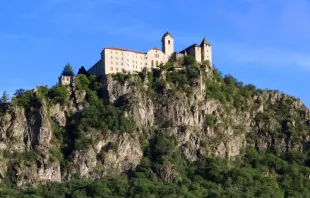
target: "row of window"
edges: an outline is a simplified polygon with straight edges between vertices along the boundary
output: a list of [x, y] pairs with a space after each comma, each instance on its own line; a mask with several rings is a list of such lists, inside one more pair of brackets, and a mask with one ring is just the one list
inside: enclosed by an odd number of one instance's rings
[[[115, 71], [121, 71], [121, 69], [117, 68], [116, 69], [115, 67]], [[110, 69], [112, 72], [114, 69], [112, 66]], [[144, 68], [140, 67], [141, 70]], [[138, 69], [137, 65], [136, 68], [137, 69]]]
[[[122, 52], [119, 53], [118, 51], [116, 51], [113, 53], [113, 51], [111, 51], [111, 54], [118, 54], [124, 55], [125, 54]], [[129, 53], [126, 53], [125, 56], [126, 54], [129, 58], [130, 54], [131, 54], [132, 57], [138, 58], [138, 56], [133, 54]], [[148, 56], [144, 55], [144, 59], [147, 59], [147, 57]], [[140, 56], [140, 59], [142, 59], [142, 56]], [[112, 55], [111, 58], [113, 58]]]
[[[154, 67], [154, 60], [151, 61], [151, 66]], [[159, 62], [157, 61], [155, 62], [156, 66], [159, 66]], [[160, 63], [163, 64], [163, 62]]]
[[[138, 64], [136, 60], [135, 63], [133, 60], [132, 63], [134, 63]], [[113, 61], [109, 62], [112, 64], [110, 65], [113, 65]], [[116, 65], [118, 65], [118, 62], [115, 62]], [[141, 61], [140, 64], [141, 65], [143, 65]], [[122, 65], [123, 65], [122, 61], [121, 64]], [[128, 62], [127, 65], [128, 66], [129, 66]], [[144, 64], [147, 65], [147, 63]]]
[[[109, 57], [112, 59], [113, 59], [113, 56]], [[146, 55], [144, 59], [147, 59], [147, 57]], [[116, 57], [114, 58], [118, 60], [118, 57]], [[127, 57], [127, 62], [129, 60]], [[123, 57], [120, 59], [123, 60]], [[142, 57], [139, 58], [142, 60]], [[158, 55], [158, 57], [159, 57], [159, 56]], [[136, 58], [137, 58], [137, 57], [136, 56]]]
[[[157, 61], [154, 62], [153, 59], [151, 62], [151, 67], [154, 67], [154, 63], [155, 63], [155, 66], [158, 67], [159, 66], [159, 62]], [[138, 68], [137, 64], [136, 66], [132, 65], [134, 69], [135, 67], [137, 69]], [[113, 71], [113, 67], [111, 67], [112, 72]], [[147, 63], [145, 63], [145, 66], [147, 66]], [[116, 71], [118, 71], [118, 68], [116, 68]], [[127, 63], [128, 68], [129, 66], [129, 64]], [[113, 62], [110, 63], [113, 65]], [[117, 61], [116, 64], [117, 65], [118, 65]], [[163, 64], [163, 62], [160, 63]], [[123, 65], [123, 63], [120, 64]], [[140, 67], [141, 69], [143, 68], [141, 67]], [[142, 66], [142, 63], [141, 64]]]

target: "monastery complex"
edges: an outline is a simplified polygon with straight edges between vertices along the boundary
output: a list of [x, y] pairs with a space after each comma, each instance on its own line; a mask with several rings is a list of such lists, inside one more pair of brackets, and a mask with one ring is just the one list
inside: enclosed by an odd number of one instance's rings
[[174, 39], [170, 33], [166, 32], [163, 36], [161, 40], [162, 45], [162, 49], [154, 48], [145, 53], [136, 51], [119, 48], [111, 47], [107, 47], [102, 50], [101, 55], [101, 59], [93, 66], [88, 70], [89, 73], [95, 75], [100, 76], [114, 73], [123, 72], [127, 72], [129, 73], [142, 71], [143, 68], [151, 69], [156, 67], [167, 62], [173, 53], [175, 53], [177, 58], [183, 57], [186, 55], [191, 55], [195, 57], [198, 62], [202, 62], [208, 60], [212, 66], [212, 48], [210, 44], [205, 37], [200, 45], [194, 44], [185, 49], [180, 52], [176, 53], [174, 50]]

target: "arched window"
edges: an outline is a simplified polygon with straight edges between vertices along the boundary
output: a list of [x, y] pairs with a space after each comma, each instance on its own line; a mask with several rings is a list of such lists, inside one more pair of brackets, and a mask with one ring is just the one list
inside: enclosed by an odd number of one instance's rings
[[154, 61], [152, 60], [151, 62], [151, 66], [154, 67]]
[[168, 45], [170, 45], [170, 40], [168, 40]]

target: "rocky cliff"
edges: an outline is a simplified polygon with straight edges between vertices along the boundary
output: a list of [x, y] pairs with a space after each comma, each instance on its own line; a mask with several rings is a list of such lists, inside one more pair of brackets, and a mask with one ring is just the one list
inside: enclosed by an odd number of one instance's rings
[[[15, 101], [11, 104], [4, 105], [0, 119], [0, 177], [2, 181], [9, 177], [12, 182], [19, 186], [35, 185], [48, 182], [63, 182], [75, 177], [95, 179], [116, 175], [133, 170], [139, 165], [144, 155], [145, 149], [159, 132], [169, 137], [175, 146], [174, 150], [180, 150], [185, 160], [195, 161], [207, 155], [218, 156], [232, 160], [243, 154], [243, 150], [248, 144], [260, 149], [269, 149], [285, 152], [291, 150], [304, 151], [308, 149], [310, 137], [309, 118], [309, 110], [296, 98], [283, 94], [278, 91], [258, 90], [250, 86], [239, 85], [232, 76], [220, 77], [216, 70], [210, 67], [192, 76], [187, 73], [187, 84], [183, 84], [178, 72], [165, 71], [143, 72], [137, 75], [111, 75], [96, 82], [105, 85], [98, 90], [85, 76], [77, 79], [76, 85], [65, 87], [69, 94], [66, 102], [60, 101], [50, 91], [42, 97], [42, 91], [36, 89], [27, 92], [30, 102], [25, 105]], [[100, 100], [120, 111], [121, 120], [126, 119], [134, 123], [134, 127], [117, 132], [109, 127], [82, 127], [83, 120], [92, 104], [93, 98], [91, 90], [96, 90], [99, 97], [103, 93]], [[169, 182], [178, 174], [172, 161], [159, 168], [158, 175], [162, 180]], [[94, 122], [95, 118], [91, 118], [87, 123]], [[99, 119], [104, 119], [109, 115], [105, 114]], [[81, 144], [85, 145], [88, 140], [87, 146], [76, 146]], [[84, 81], [88, 87], [82, 86]], [[96, 110], [89, 110], [90, 114]]]

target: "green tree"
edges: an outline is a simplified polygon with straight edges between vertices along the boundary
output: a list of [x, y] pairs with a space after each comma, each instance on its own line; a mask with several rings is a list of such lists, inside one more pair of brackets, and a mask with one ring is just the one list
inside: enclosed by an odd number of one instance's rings
[[24, 89], [19, 89], [15, 91], [14, 95], [15, 97], [20, 95], [26, 92], [26, 90]]
[[61, 85], [58, 85], [53, 87], [49, 90], [48, 94], [49, 98], [53, 100], [54, 103], [58, 103], [65, 104], [67, 102], [68, 102], [70, 95], [69, 91], [67, 90], [65, 86]]
[[84, 67], [83, 65], [82, 68], [81, 66], [78, 72], [78, 74], [83, 74], [87, 76], [89, 75], [87, 71]]
[[184, 64], [187, 66], [193, 65], [197, 64], [197, 62], [194, 56], [190, 55], [188, 55], [184, 57]]
[[65, 65], [65, 66], [63, 70], [61, 75], [66, 76], [75, 76], [72, 66], [69, 64]]
[[9, 99], [9, 95], [5, 92], [7, 91], [4, 91], [2, 97], [0, 99], [0, 103], [8, 103]]

